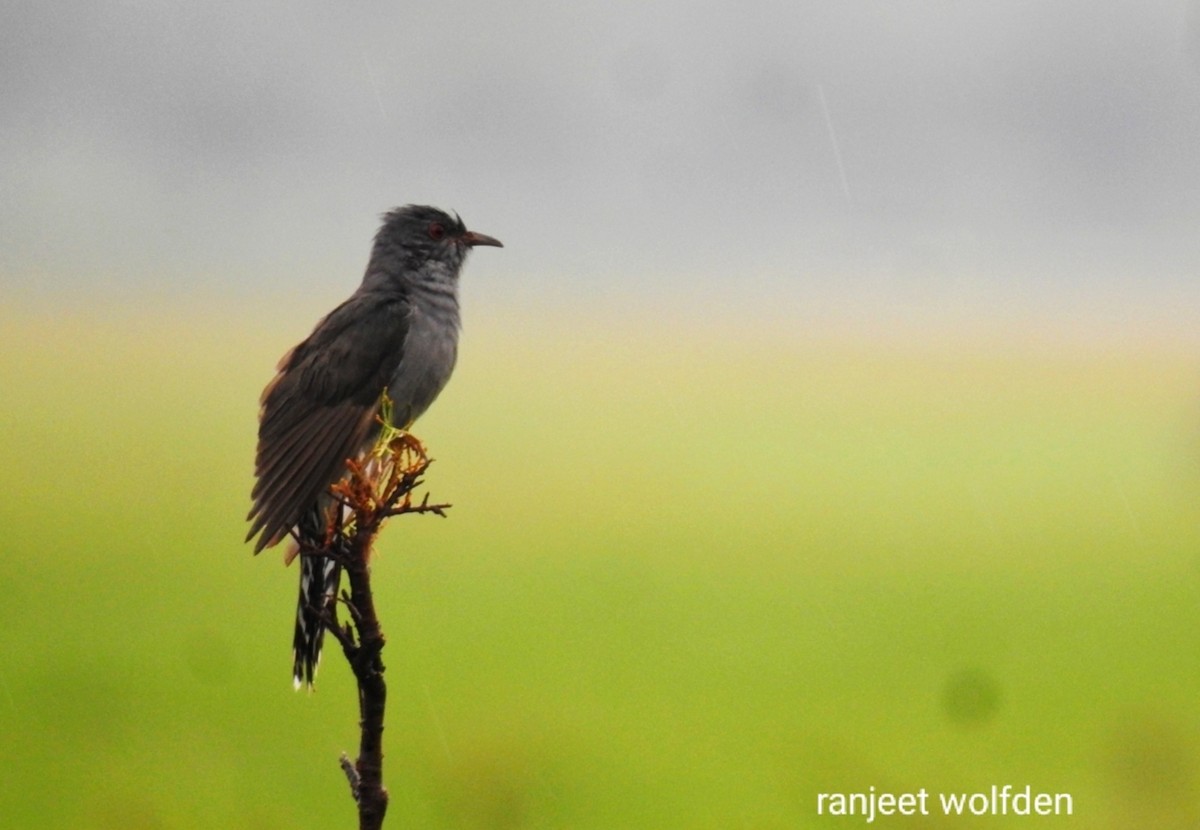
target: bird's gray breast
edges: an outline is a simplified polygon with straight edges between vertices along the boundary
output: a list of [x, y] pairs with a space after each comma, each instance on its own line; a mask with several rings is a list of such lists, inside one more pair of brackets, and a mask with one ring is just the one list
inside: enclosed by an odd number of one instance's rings
[[418, 297], [411, 307], [401, 358], [390, 380], [388, 391], [394, 406], [394, 421], [397, 426], [408, 426], [429, 407], [448, 382], [456, 362], [459, 321], [457, 303], [433, 302]]

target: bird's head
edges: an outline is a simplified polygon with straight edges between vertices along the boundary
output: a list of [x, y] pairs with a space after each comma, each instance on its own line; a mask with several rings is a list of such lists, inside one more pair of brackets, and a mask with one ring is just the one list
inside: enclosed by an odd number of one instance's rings
[[430, 206], [408, 205], [391, 210], [382, 217], [383, 223], [376, 237], [372, 260], [399, 260], [405, 268], [422, 271], [432, 265], [456, 274], [471, 247], [483, 245], [502, 247], [502, 243], [493, 237], [467, 230], [461, 218]]

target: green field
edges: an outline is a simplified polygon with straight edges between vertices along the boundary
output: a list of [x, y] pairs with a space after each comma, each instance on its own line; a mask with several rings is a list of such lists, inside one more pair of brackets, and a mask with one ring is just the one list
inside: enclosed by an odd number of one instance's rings
[[[457, 377], [417, 431], [437, 460], [427, 478], [433, 498], [454, 503], [448, 519], [405, 517], [386, 528], [374, 570], [390, 689], [386, 771], [392, 828], [826, 828], [867, 826], [863, 818], [817, 816], [818, 792], [975, 792], [1006, 784], [1073, 796], [1072, 818], [878, 818], [870, 827], [1195, 828], [1200, 822], [1200, 352], [1100, 336], [1072, 341], [1012, 334], [801, 336], [726, 320], [662, 325], [580, 317], [558, 328], [530, 329], [515, 312], [469, 326]], [[148, 308], [111, 312], [0, 311], [0, 460], [7, 484], [0, 506], [0, 730], [6, 761], [0, 784], [0, 826], [15, 828], [351, 828], [352, 806], [336, 758], [357, 742], [353, 683], [338, 654], [328, 651], [315, 695], [292, 692], [289, 654], [296, 576], [273, 550], [255, 559], [244, 544], [258, 393], [277, 358], [317, 316], [255, 324], [264, 313]]]

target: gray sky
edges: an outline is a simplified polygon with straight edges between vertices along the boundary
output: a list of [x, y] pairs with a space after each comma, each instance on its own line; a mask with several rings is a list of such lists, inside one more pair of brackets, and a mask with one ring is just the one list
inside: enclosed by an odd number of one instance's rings
[[357, 283], [379, 212], [399, 203], [429, 202], [458, 210], [470, 226], [501, 237], [509, 247], [487, 260], [488, 278], [571, 301], [669, 301], [696, 294], [832, 306], [865, 298], [933, 309], [992, 304], [1085, 306], [1096, 297], [1177, 308], [1200, 299], [1200, 8], [1194, 3], [1087, 0], [999, 2], [573, 2], [262, 2], [258, 3], [44, 2], [9, 0], [0, 14], [0, 277], [22, 291], [50, 284], [166, 295], [204, 285], [257, 295], [326, 290], [343, 295]]

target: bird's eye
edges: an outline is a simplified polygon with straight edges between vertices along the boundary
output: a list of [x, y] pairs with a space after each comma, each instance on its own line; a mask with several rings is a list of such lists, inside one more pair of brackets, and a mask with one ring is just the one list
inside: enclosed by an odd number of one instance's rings
[[430, 238], [435, 241], [441, 240], [445, 234], [445, 228], [440, 222], [433, 222], [428, 227], [427, 231]]

